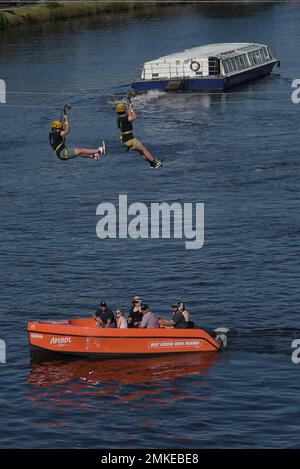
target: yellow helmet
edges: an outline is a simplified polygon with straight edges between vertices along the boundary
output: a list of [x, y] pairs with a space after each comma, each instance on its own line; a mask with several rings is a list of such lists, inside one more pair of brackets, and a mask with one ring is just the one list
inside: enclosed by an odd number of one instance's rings
[[54, 120], [53, 122], [52, 120], [51, 127], [51, 128], [60, 129], [63, 127], [62, 123], [60, 121], [56, 120]]
[[115, 107], [115, 109], [117, 113], [124, 112], [126, 111], [126, 104], [122, 102], [118, 102]]

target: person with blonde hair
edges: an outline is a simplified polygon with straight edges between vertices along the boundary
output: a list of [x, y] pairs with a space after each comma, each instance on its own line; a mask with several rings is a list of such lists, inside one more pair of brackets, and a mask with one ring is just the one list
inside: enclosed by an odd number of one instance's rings
[[123, 309], [119, 308], [116, 311], [116, 316], [117, 328], [123, 329], [128, 327], [127, 322], [124, 316], [124, 312]]

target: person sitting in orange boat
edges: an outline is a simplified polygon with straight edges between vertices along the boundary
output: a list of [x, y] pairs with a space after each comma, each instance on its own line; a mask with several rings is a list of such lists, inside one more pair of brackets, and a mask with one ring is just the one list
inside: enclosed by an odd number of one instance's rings
[[171, 320], [165, 319], [160, 319], [159, 322], [160, 325], [163, 326], [175, 328], [187, 328], [187, 322], [182, 310], [182, 306], [180, 310], [179, 308], [179, 304], [173, 304], [172, 307], [172, 311], [173, 315]]
[[116, 311], [116, 316], [117, 328], [127, 328], [128, 326], [127, 322], [124, 316], [124, 312], [123, 309], [119, 308]]
[[142, 297], [136, 296], [132, 299], [132, 306], [127, 320], [129, 329], [130, 328], [134, 328], [139, 327], [140, 323], [141, 323], [143, 318], [143, 314], [141, 310], [142, 301]]
[[190, 320], [190, 313], [186, 310], [185, 305], [183, 302], [179, 302], [181, 303], [178, 303], [178, 311], [180, 311], [183, 315], [185, 319], [185, 320], [188, 324]]
[[106, 328], [115, 328], [117, 327], [116, 322], [116, 320], [112, 311], [107, 305], [106, 302], [102, 301], [93, 316], [96, 320], [99, 327]]
[[186, 327], [190, 329], [194, 329], [193, 328], [197, 329], [201, 328], [195, 322], [190, 320], [190, 313], [186, 310], [185, 305], [184, 303], [179, 303], [178, 306], [178, 311], [182, 312], [186, 322]]
[[143, 318], [141, 324], [138, 326], [141, 328], [159, 328], [158, 319], [154, 313], [149, 309], [148, 305], [144, 304], [141, 307], [142, 315], [143, 313]]

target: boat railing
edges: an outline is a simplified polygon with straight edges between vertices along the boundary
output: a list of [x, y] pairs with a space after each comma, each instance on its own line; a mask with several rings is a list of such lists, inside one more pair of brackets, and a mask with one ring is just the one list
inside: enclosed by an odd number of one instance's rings
[[[160, 64], [159, 66], [151, 64], [144, 64], [141, 69], [140, 79], [146, 79], [146, 76], [147, 75], [151, 75], [147, 77], [149, 79], [160, 79], [164, 78], [168, 79], [173, 78], [187, 78], [193, 75], [193, 71], [185, 68], [185, 64], [177, 64], [175, 60], [174, 62], [169, 62], [165, 64]], [[197, 74], [202, 75], [201, 68]]]
[[276, 57], [276, 52], [274, 47], [273, 46], [269, 46], [268, 48], [270, 59], [271, 60], [275, 59]]

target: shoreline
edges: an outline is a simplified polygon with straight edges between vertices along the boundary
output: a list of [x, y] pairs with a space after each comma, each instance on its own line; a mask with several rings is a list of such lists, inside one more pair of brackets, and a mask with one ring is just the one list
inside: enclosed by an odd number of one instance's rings
[[151, 1], [144, 3], [137, 1], [128, 1], [124, 0], [123, 2], [106, 1], [92, 2], [70, 2], [66, 3], [54, 2], [43, 4], [39, 4], [27, 6], [22, 6], [18, 8], [0, 10], [0, 32], [9, 30], [18, 26], [48, 22], [63, 19], [70, 19], [110, 13], [125, 13], [140, 9], [146, 10], [154, 7], [159, 8], [171, 4], [172, 2], [167, 2]]

